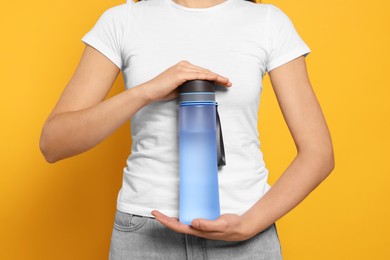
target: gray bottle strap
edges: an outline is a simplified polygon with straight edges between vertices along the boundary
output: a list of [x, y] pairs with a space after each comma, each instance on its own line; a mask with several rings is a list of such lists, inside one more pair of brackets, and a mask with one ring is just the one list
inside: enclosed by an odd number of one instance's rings
[[216, 128], [217, 138], [216, 136], [217, 144], [217, 155], [218, 167], [225, 166], [226, 164], [225, 153], [223, 140], [222, 131], [219, 114], [218, 111], [218, 106], [216, 103]]

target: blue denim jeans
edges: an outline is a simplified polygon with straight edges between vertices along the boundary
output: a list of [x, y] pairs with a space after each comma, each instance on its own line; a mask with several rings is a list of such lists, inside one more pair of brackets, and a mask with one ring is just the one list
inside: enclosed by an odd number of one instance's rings
[[199, 260], [207, 259], [216, 260], [243, 259], [248, 260], [253, 259], [276, 260], [282, 259], [280, 243], [275, 224], [273, 224], [263, 231], [250, 239], [245, 241], [233, 242], [206, 239], [190, 235], [181, 234], [173, 231], [165, 227], [153, 218], [135, 215], [122, 212], [117, 210], [115, 214], [114, 226], [112, 232], [109, 256], [110, 260], [164, 259], [171, 260], [194, 259]]

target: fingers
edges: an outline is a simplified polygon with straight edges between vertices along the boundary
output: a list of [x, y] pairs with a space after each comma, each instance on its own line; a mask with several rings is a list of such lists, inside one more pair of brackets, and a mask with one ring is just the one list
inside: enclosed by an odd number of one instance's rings
[[178, 97], [178, 92], [177, 87], [190, 80], [206, 80], [213, 81], [215, 84], [228, 87], [233, 86], [229, 79], [202, 67], [196, 66], [192, 64], [187, 61], [180, 61], [180, 62], [169, 68], [164, 71], [154, 78], [142, 85], [143, 90], [142, 92], [146, 99], [151, 102], [161, 100], [168, 100]]
[[179, 221], [179, 220], [175, 218], [169, 217], [156, 210], [152, 211], [152, 213], [153, 217], [154, 215], [156, 219], [157, 220], [164, 225], [178, 232], [189, 231], [190, 231], [192, 227], [200, 231], [219, 232], [224, 232], [229, 224], [223, 219], [212, 220], [200, 219], [196, 219], [192, 221], [191, 226], [186, 225], [180, 222]]
[[188, 234], [204, 238], [211, 239], [224, 240], [229, 241], [240, 240], [230, 234], [227, 230], [228, 220], [219, 218], [211, 221], [203, 219], [194, 219], [190, 226], [182, 223], [176, 218], [172, 218], [167, 216], [156, 210], [152, 211], [152, 215], [155, 216], [156, 220], [168, 228], [176, 232], [181, 233]]
[[228, 224], [224, 219], [211, 220], [201, 219], [196, 219], [192, 221], [191, 226], [199, 230], [206, 231], [211, 232], [209, 231], [218, 232], [222, 232], [226, 231]]
[[190, 72], [186, 72], [182, 74], [183, 78], [186, 80], [208, 80], [213, 81], [218, 84], [228, 87], [232, 86], [232, 84], [229, 80], [228, 78], [227, 78], [211, 72], [197, 71], [194, 71]]
[[161, 220], [166, 220], [170, 219], [176, 221], [176, 222], [180, 221], [176, 218], [169, 217], [162, 213], [156, 210], [153, 210], [151, 213], [152, 215], [156, 217], [156, 219]]
[[183, 75], [185, 76], [185, 80], [194, 80], [192, 79], [207, 80], [214, 81], [217, 83], [225, 86], [228, 87], [232, 86], [232, 84], [227, 77], [222, 76], [209, 70], [192, 64], [185, 60], [180, 62], [177, 64], [181, 67], [182, 73], [186, 73]]
[[190, 234], [191, 232], [191, 227], [182, 223], [177, 220], [179, 219], [169, 217], [163, 214], [158, 211], [154, 210], [153, 212], [152, 210], [152, 215], [155, 216], [156, 220], [158, 221], [165, 226], [172, 230], [177, 232]]

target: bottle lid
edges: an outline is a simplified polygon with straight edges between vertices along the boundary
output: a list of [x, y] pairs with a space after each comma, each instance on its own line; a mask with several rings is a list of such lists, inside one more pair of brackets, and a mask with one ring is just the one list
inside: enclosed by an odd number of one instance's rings
[[181, 93], [200, 92], [215, 92], [215, 85], [214, 81], [204, 80], [189, 80], [179, 86], [179, 91], [180, 95]]

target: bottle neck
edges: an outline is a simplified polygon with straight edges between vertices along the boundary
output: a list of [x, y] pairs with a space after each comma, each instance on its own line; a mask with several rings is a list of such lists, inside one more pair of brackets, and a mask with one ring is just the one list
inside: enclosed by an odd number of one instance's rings
[[184, 101], [179, 103], [180, 106], [217, 106], [217, 102], [213, 101]]
[[181, 93], [179, 96], [179, 102], [180, 104], [190, 102], [200, 102], [211, 103], [215, 103], [215, 93], [213, 92], [187, 92], [185, 93]]

